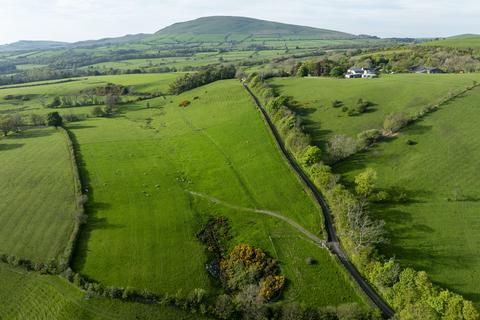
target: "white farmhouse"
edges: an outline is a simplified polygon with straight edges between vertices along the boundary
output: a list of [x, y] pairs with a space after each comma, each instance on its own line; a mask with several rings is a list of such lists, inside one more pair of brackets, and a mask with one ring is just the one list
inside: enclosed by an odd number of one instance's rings
[[378, 76], [378, 75], [374, 69], [362, 68], [353, 68], [355, 67], [348, 69], [346, 75], [345, 73], [345, 78], [350, 78], [348, 79], [355, 78], [374, 78]]

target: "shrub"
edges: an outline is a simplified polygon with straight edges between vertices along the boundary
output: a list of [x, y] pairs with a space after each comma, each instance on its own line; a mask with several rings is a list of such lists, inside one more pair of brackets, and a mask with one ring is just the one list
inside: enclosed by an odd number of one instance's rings
[[105, 113], [101, 106], [95, 106], [92, 110], [91, 112], [92, 116], [97, 117], [104, 117], [105, 115]]
[[307, 167], [312, 166], [312, 165], [321, 161], [321, 150], [316, 146], [308, 146], [304, 151], [302, 155], [300, 160], [301, 164]]
[[192, 103], [188, 100], [184, 100], [179, 103], [179, 107], [186, 107], [190, 105]]
[[391, 113], [385, 118], [383, 126], [384, 130], [387, 134], [392, 134], [397, 132], [408, 123], [408, 119], [406, 115], [403, 113]]
[[360, 98], [357, 102], [355, 109], [355, 111], [359, 114], [366, 112], [368, 109], [370, 107], [374, 105], [372, 102], [368, 101], [364, 101], [364, 100]]
[[332, 107], [335, 108], [343, 107], [344, 105], [344, 103], [342, 101], [338, 100], [333, 100], [331, 104]]
[[228, 320], [226, 319], [231, 319], [235, 311], [235, 307], [233, 302], [230, 296], [224, 294], [218, 296], [215, 303], [215, 307], [214, 311], [215, 315], [221, 319]]
[[265, 299], [265, 301], [269, 301], [273, 298], [279, 295], [279, 294], [282, 290], [285, 284], [285, 277], [281, 275], [268, 275], [261, 283], [259, 293], [261, 297]]
[[372, 129], [370, 130], [366, 130], [362, 132], [357, 135], [358, 145], [359, 148], [362, 149], [366, 148], [371, 145], [378, 141], [382, 136], [381, 131], [377, 129]]
[[63, 119], [68, 122], [73, 122], [80, 121], [81, 119], [79, 115], [72, 113], [68, 113], [70, 114], [65, 114], [63, 115]]
[[285, 140], [285, 144], [288, 149], [289, 150], [293, 153], [297, 155], [302, 153], [310, 144], [310, 137], [304, 133], [300, 128], [294, 127], [293, 129], [288, 132], [286, 137]]
[[354, 179], [356, 185], [355, 188], [356, 193], [365, 197], [366, 197], [370, 196], [373, 191], [374, 190], [377, 179], [377, 174], [375, 170], [371, 168], [367, 168], [366, 170], [357, 175]]
[[43, 115], [35, 114], [31, 114], [30, 117], [30, 121], [33, 126], [44, 126], [46, 121], [44, 116]]
[[221, 261], [222, 279], [225, 286], [231, 290], [238, 290], [247, 286], [248, 285], [258, 283], [261, 279], [270, 275], [278, 275], [279, 269], [276, 261], [268, 257], [261, 249], [245, 244], [239, 244], [233, 248], [233, 249], [226, 258]]

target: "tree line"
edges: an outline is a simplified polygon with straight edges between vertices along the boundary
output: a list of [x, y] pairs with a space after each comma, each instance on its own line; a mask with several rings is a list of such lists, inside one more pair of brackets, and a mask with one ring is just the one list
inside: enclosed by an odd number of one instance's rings
[[236, 72], [236, 68], [232, 65], [227, 66], [223, 66], [216, 68], [211, 68], [211, 67], [193, 74], [188, 73], [176, 79], [170, 84], [169, 89], [169, 94], [177, 95], [184, 92], [204, 85], [210, 83], [220, 80], [229, 79], [235, 78]]

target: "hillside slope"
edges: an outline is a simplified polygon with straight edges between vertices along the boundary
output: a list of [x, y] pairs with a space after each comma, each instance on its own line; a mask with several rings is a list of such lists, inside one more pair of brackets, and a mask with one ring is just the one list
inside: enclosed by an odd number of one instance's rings
[[337, 31], [274, 22], [245, 17], [223, 16], [212, 16], [195, 19], [191, 21], [176, 23], [157, 32], [156, 35], [164, 35], [183, 34], [188, 33], [196, 35], [211, 34], [224, 34], [222, 35], [237, 34], [270, 36], [312, 36], [321, 39], [351, 39], [357, 37], [353, 35]]

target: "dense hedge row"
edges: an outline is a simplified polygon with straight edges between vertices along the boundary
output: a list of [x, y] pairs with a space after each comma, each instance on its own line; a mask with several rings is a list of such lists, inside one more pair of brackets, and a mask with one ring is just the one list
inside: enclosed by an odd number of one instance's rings
[[79, 164], [76, 155], [73, 134], [67, 129], [60, 127], [60, 129], [65, 138], [67, 145], [72, 166], [72, 172], [74, 180], [74, 186], [76, 201], [76, 206], [74, 226], [64, 252], [60, 258], [59, 262], [60, 268], [62, 271], [68, 268], [70, 265], [76, 243], [80, 233], [80, 228], [82, 224], [86, 223], [87, 217], [84, 206], [87, 200], [87, 196], [82, 191], [82, 181], [80, 177]]
[[210, 68], [198, 72], [193, 74], [188, 73], [183, 76], [178, 78], [170, 84], [169, 93], [172, 94], [177, 95], [184, 92], [204, 85], [219, 80], [229, 79], [233, 79], [236, 74], [236, 70], [234, 66], [230, 65], [231, 66], [222, 66], [218, 68]]
[[[357, 186], [355, 194], [340, 183], [339, 177], [332, 173], [331, 168], [322, 162], [322, 150], [311, 144], [311, 138], [303, 131], [301, 119], [292, 109], [291, 98], [279, 95], [258, 74], [252, 74], [248, 79], [249, 86], [262, 97], [267, 111], [283, 138], [286, 146], [318, 189], [322, 192], [331, 210], [343, 246], [354, 264], [363, 275], [377, 290], [380, 294], [395, 310], [399, 319], [479, 319], [479, 315], [471, 302], [456, 294], [433, 285], [424, 271], [419, 272], [409, 268], [403, 269], [392, 259], [386, 259], [378, 254], [376, 246], [385, 240], [385, 232], [383, 228], [383, 221], [378, 221], [371, 218], [368, 211], [368, 202], [380, 195], [372, 193], [370, 181], [376, 177], [370, 168], [356, 178]], [[362, 133], [360, 137], [365, 147], [379, 139], [382, 133], [377, 130]], [[427, 108], [409, 120], [410, 123], [420, 118], [433, 109]], [[448, 102], [460, 94], [453, 94], [444, 99], [442, 103]], [[478, 84], [474, 83], [467, 91]]]

